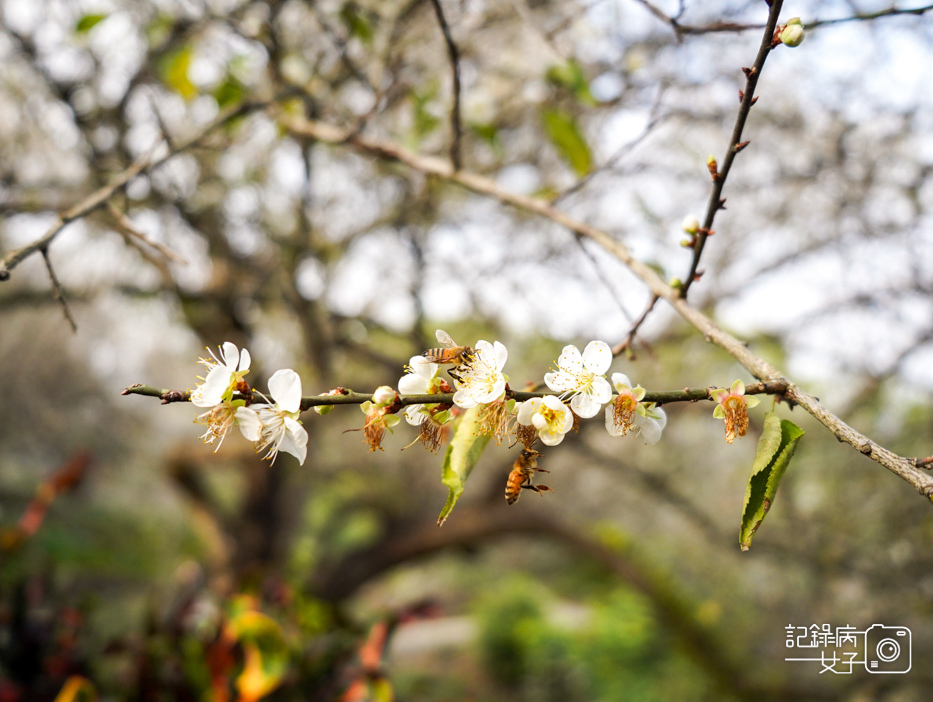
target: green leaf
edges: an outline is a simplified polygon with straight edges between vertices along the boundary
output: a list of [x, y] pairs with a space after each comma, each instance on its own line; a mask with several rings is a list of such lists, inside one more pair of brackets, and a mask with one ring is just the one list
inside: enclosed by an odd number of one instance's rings
[[225, 78], [212, 92], [212, 94], [221, 109], [230, 105], [241, 101], [244, 97], [246, 92], [242, 83], [229, 73]]
[[198, 90], [188, 77], [188, 70], [193, 57], [193, 50], [189, 47], [183, 47], [165, 55], [159, 62], [159, 70], [161, 78], [166, 85], [189, 101], [198, 95]]
[[86, 34], [96, 25], [108, 17], [108, 14], [86, 14], [79, 19], [75, 26], [75, 32], [79, 34]]
[[447, 501], [438, 518], [438, 527], [445, 522], [463, 491], [465, 483], [491, 438], [491, 434], [481, 434], [479, 416], [482, 406], [468, 409], [460, 419], [445, 456], [442, 473], [442, 481], [450, 490]]
[[418, 143], [432, 132], [441, 124], [441, 119], [433, 112], [437, 95], [437, 84], [433, 81], [421, 90], [413, 89], [410, 94], [414, 109], [414, 123], [413, 128], [415, 143]]
[[554, 109], [544, 109], [542, 113], [542, 121], [549, 139], [561, 155], [578, 175], [584, 175], [592, 168], [592, 153], [573, 116], [565, 112]]
[[590, 92], [589, 84], [577, 60], [572, 59], [566, 63], [554, 65], [548, 68], [545, 75], [547, 81], [553, 84], [567, 88], [581, 104], [589, 106], [597, 106], [597, 102]]
[[374, 34], [373, 26], [367, 19], [360, 8], [356, 3], [351, 2], [344, 4], [340, 11], [340, 17], [345, 26], [352, 36], [359, 38], [363, 43], [368, 44], [372, 41]]
[[780, 419], [773, 411], [765, 416], [763, 432], [759, 441], [751, 475], [746, 489], [742, 522], [740, 532], [740, 546], [743, 551], [747, 551], [751, 544], [752, 538], [773, 503], [778, 487], [799, 441], [804, 433], [799, 427], [789, 420]]

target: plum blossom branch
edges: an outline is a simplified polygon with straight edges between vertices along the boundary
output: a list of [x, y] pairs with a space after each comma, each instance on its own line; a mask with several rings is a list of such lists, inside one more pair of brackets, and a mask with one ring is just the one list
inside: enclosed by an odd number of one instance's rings
[[[374, 392], [361, 392], [340, 388], [338, 394], [322, 394], [301, 397], [300, 411], [322, 406], [359, 405], [372, 400]], [[705, 387], [690, 389], [647, 392], [642, 400], [660, 405], [681, 402], [711, 401], [714, 387]], [[135, 384], [124, 389], [120, 395], [138, 395], [159, 398], [163, 404], [178, 402], [189, 402], [192, 394], [190, 390], [183, 391], [158, 388], [143, 384]], [[454, 393], [444, 393], [400, 395], [398, 399], [399, 406], [407, 406], [423, 404], [446, 403], [453, 404]], [[757, 395], [762, 394], [782, 396], [789, 387], [789, 383], [782, 379], [772, 381], [750, 384], [745, 387], [745, 395]], [[561, 393], [541, 391], [517, 391], [507, 390], [507, 396], [511, 399], [521, 402], [534, 398], [542, 398], [550, 396], [557, 396]]]
[[603, 230], [574, 218], [559, 210], [543, 199], [512, 193], [501, 188], [492, 180], [471, 172], [454, 170], [449, 163], [439, 158], [417, 154], [391, 143], [366, 136], [325, 123], [283, 114], [278, 121], [284, 128], [297, 135], [310, 136], [326, 143], [346, 145], [356, 150], [381, 159], [400, 162], [421, 173], [432, 175], [525, 212], [536, 214], [579, 235], [593, 240], [624, 264], [642, 281], [651, 293], [667, 301], [681, 317], [699, 331], [706, 340], [722, 348], [756, 378], [764, 382], [776, 381], [788, 384], [784, 397], [802, 407], [828, 429], [839, 440], [846, 443], [900, 477], [929, 499], [933, 496], [933, 477], [916, 467], [912, 459], [899, 456], [872, 441], [822, 406], [818, 399], [804, 391], [785, 377], [780, 370], [752, 353], [744, 343], [719, 327], [701, 311], [692, 307], [680, 295], [680, 291], [663, 280], [655, 270], [633, 256], [626, 246]]

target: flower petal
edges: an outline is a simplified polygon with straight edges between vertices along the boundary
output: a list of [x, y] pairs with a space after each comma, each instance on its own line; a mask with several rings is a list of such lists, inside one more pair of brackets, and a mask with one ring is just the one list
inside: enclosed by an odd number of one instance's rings
[[542, 443], [548, 446], [555, 446], [559, 444], [563, 441], [565, 434], [561, 433], [553, 433], [545, 431], [539, 431], [539, 438], [541, 439]]
[[577, 375], [583, 371], [583, 363], [581, 355], [578, 349], [573, 345], [566, 345], [557, 361], [560, 370], [573, 375]]
[[239, 359], [239, 352], [236, 346], [230, 342], [224, 342], [222, 347], [223, 363], [231, 373], [237, 370]]
[[498, 341], [494, 341], [494, 350], [496, 362], [496, 370], [501, 371], [507, 361], [508, 355], [508, 351], [504, 344]]
[[301, 381], [297, 373], [291, 369], [282, 369], [273, 374], [268, 381], [269, 390], [278, 408], [290, 412], [296, 412], [300, 410], [301, 396]]
[[739, 379], [734, 382], [730, 388], [730, 392], [733, 394], [744, 395], [745, 390], [745, 386], [742, 380]]
[[613, 373], [611, 377], [612, 379], [612, 384], [615, 388], [617, 392], [621, 392], [625, 388], [632, 388], [632, 384], [627, 375], [620, 373]]
[[231, 378], [231, 374], [228, 368], [221, 365], [217, 365], [212, 368], [202, 384], [198, 386], [191, 396], [191, 402], [199, 407], [211, 407], [220, 403], [230, 386]]
[[532, 424], [532, 418], [541, 402], [541, 398], [532, 398], [519, 405], [517, 413], [517, 421], [521, 424], [526, 426]]
[[250, 355], [247, 349], [243, 348], [240, 353], [240, 357], [238, 369], [240, 371], [248, 371], [250, 367], [251, 359]]
[[253, 409], [241, 406], [237, 408], [235, 417], [236, 422], [245, 438], [250, 441], [255, 442], [260, 440], [261, 430], [261, 422], [258, 413]]
[[559, 371], [561, 372], [546, 373], [544, 377], [545, 382], [548, 388], [556, 392], [568, 392], [576, 389], [577, 385], [576, 379], [567, 372]]
[[609, 368], [612, 362], [612, 353], [610, 347], [603, 341], [594, 340], [589, 343], [582, 354], [582, 361], [587, 370], [598, 375], [603, 375]]
[[646, 444], [655, 444], [660, 440], [662, 433], [662, 428], [658, 421], [650, 417], [642, 417], [638, 414], [634, 420], [639, 429], [639, 433]]
[[591, 388], [591, 395], [594, 400], [600, 404], [604, 404], [612, 398], [612, 387], [608, 381], [602, 376], [593, 377]]
[[469, 409], [474, 407], [478, 404], [469, 393], [467, 389], [460, 389], [454, 393], [453, 400], [456, 405], [464, 409]]
[[570, 404], [572, 410], [581, 418], [589, 418], [595, 416], [599, 411], [601, 404], [589, 395], [582, 394], [578, 394], [571, 399]]
[[429, 361], [422, 356], [413, 356], [409, 362], [409, 366], [412, 370], [413, 374], [429, 380], [436, 375], [439, 367], [438, 364]]
[[605, 410], [605, 423], [608, 433], [612, 436], [622, 436], [622, 426], [615, 422], [614, 413], [614, 408], [611, 406], [607, 406]]
[[429, 392], [431, 381], [430, 377], [425, 377], [417, 373], [409, 373], [399, 379], [398, 388], [399, 392], [403, 395], [411, 395], [426, 394]]
[[745, 399], [746, 407], [751, 408], [756, 406], [761, 403], [758, 397], [752, 396], [746, 396]]
[[302, 465], [306, 458], [307, 451], [308, 435], [306, 431], [298, 421], [290, 417], [284, 417], [286, 431], [278, 449], [294, 455]]

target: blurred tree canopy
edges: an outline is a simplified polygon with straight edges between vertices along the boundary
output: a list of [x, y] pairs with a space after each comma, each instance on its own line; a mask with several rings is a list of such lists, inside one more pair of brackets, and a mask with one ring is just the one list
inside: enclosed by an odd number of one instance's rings
[[[924, 699], [933, 681], [933, 564], [930, 468], [933, 376], [933, 4], [865, 0], [771, 1], [569, 0], [2, 0], [0, 8], [0, 365], [7, 400], [0, 407], [0, 700], [606, 700]], [[279, 367], [297, 370], [306, 395], [398, 385], [408, 359], [434, 346], [438, 326], [464, 344], [496, 339], [508, 346], [511, 389], [537, 386], [565, 346], [603, 338], [617, 353], [612, 366], [652, 392], [699, 389], [699, 400], [665, 403], [668, 421], [658, 445], [607, 435], [601, 413], [539, 459], [553, 492], [507, 505], [501, 495], [518, 449], [490, 441], [448, 521], [438, 529], [444, 454], [424, 451], [404, 421], [371, 453], [359, 432], [366, 419], [356, 406], [302, 414], [309, 458], [264, 461], [239, 434], [217, 451], [198, 442], [194, 406], [119, 394], [134, 382], [183, 391], [197, 384], [197, 358], [228, 340], [252, 352], [251, 383], [260, 390]], [[819, 662], [788, 662], [787, 626], [909, 627], [912, 669], [904, 675], [821, 674]], [[740, 553], [737, 537], [757, 441], [775, 397], [775, 412], [806, 431], [751, 551]], [[728, 445], [705, 389], [729, 387], [736, 378], [782, 383], [763, 390], [746, 437]], [[797, 13], [807, 40], [794, 49], [771, 38]]]

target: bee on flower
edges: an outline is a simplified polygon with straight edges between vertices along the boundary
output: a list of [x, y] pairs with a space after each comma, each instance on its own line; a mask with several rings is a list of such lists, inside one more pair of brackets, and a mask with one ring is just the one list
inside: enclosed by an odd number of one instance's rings
[[611, 436], [624, 436], [630, 431], [634, 431], [640, 435], [646, 444], [656, 444], [660, 439], [667, 420], [666, 413], [654, 403], [641, 402], [647, 392], [640, 386], [632, 387], [631, 382], [626, 375], [615, 372], [612, 376], [612, 383], [618, 394], [612, 404], [606, 408], [606, 428]]
[[603, 341], [591, 341], [586, 347], [582, 355], [574, 345], [565, 346], [557, 363], [559, 371], [545, 374], [545, 382], [551, 390], [562, 393], [562, 399], [570, 398], [570, 407], [576, 415], [582, 418], [589, 418], [595, 416], [603, 404], [612, 398], [612, 387], [604, 376], [612, 361], [612, 353], [610, 347]]
[[735, 438], [745, 436], [748, 426], [747, 408], [756, 407], [760, 401], [754, 396], [745, 397], [745, 384], [740, 380], [736, 380], [728, 390], [720, 388], [710, 392], [710, 396], [717, 404], [713, 413], [714, 418], [724, 419], [725, 425], [725, 438], [728, 444], [732, 444]]
[[459, 372], [459, 379], [455, 379], [457, 389], [453, 398], [455, 405], [465, 409], [503, 399], [507, 378], [502, 372], [508, 356], [507, 348], [497, 340], [492, 344], [484, 340], [477, 341], [470, 363]]

